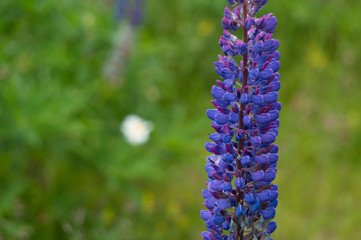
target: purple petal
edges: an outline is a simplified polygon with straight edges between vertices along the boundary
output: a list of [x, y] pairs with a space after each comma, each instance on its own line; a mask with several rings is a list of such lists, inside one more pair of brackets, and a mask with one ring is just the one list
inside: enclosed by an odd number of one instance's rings
[[275, 208], [268, 208], [266, 209], [260, 210], [260, 212], [263, 218], [266, 219], [270, 219], [274, 218], [274, 217], [276, 213], [276, 212]]
[[210, 120], [215, 120], [215, 116], [220, 113], [220, 111], [215, 109], [208, 109], [206, 113], [207, 113], [208, 118], [212, 119]]
[[262, 180], [264, 176], [264, 171], [262, 170], [260, 170], [256, 172], [252, 172], [251, 174], [251, 178], [252, 176], [253, 181], [258, 182], [256, 181], [260, 181]]
[[264, 174], [264, 176], [263, 181], [270, 182], [274, 180], [276, 176], [276, 171], [274, 170], [267, 170]]
[[250, 137], [250, 140], [249, 140], [251, 144], [252, 145], [258, 147], [261, 145], [261, 138], [258, 136], [253, 136], [255, 137]]
[[269, 163], [269, 156], [267, 155], [258, 155], [254, 156], [255, 163], [256, 162], [262, 165], [265, 165]]
[[202, 195], [206, 200], [206, 198], [210, 198], [214, 196], [206, 189], [203, 189], [202, 191]]
[[277, 226], [276, 222], [274, 221], [273, 221], [269, 223], [267, 227], [267, 232], [270, 234], [274, 232], [276, 230]]
[[256, 193], [256, 195], [260, 202], [263, 203], [269, 201], [271, 196], [271, 192], [270, 190], [266, 190], [260, 193]]
[[226, 124], [226, 122], [227, 124], [229, 120], [229, 116], [227, 114], [223, 114], [219, 113], [221, 114], [217, 114], [215, 118], [216, 123], [222, 125]]
[[219, 87], [218, 87], [214, 85], [213, 84], [211, 92], [212, 96], [216, 99], [223, 99], [223, 94], [224, 96], [225, 91]]
[[220, 210], [225, 210], [230, 207], [230, 205], [228, 199], [220, 199], [217, 201], [217, 205]]
[[240, 188], [240, 189], [244, 187], [245, 185], [245, 179], [241, 177], [242, 178], [237, 177], [235, 180], [235, 184], [234, 182], [236, 188]]
[[207, 221], [213, 218], [213, 216], [210, 211], [206, 210], [201, 210], [200, 213], [201, 218], [206, 221]]
[[249, 193], [245, 194], [245, 202], [248, 204], [252, 204], [256, 202], [256, 199], [253, 193]]
[[242, 166], [246, 166], [250, 164], [251, 163], [251, 159], [247, 154], [246, 156], [242, 156], [241, 161]]

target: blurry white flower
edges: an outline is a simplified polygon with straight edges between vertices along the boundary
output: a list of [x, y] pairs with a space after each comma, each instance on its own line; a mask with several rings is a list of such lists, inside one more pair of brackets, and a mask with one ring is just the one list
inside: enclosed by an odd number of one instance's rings
[[138, 116], [136, 115], [129, 115], [127, 116], [126, 116], [120, 127], [121, 132], [123, 133], [126, 139], [130, 144], [134, 145], [138, 145], [144, 143], [149, 139], [149, 135], [152, 130], [153, 130], [153, 126], [152, 122], [144, 120]]

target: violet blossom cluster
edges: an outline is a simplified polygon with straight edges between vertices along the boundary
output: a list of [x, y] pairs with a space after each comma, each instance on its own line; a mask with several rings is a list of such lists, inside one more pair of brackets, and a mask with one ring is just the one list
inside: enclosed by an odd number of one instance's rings
[[[215, 100], [210, 100], [216, 108], [207, 110], [207, 115], [211, 120], [215, 133], [208, 135], [211, 142], [205, 143], [205, 149], [213, 154], [206, 158], [207, 162], [205, 169], [208, 174], [207, 189], [202, 190], [202, 194], [205, 200], [204, 204], [207, 209], [200, 212], [201, 218], [205, 220], [207, 231], [202, 232], [202, 238], [206, 240], [249, 240], [269, 240], [276, 227], [276, 223], [271, 220], [275, 217], [279, 187], [271, 182], [276, 178], [278, 155], [278, 146], [274, 144], [278, 134], [280, 105], [277, 92], [280, 88], [279, 63], [280, 53], [276, 51], [279, 45], [278, 40], [272, 39], [273, 33], [277, 24], [277, 19], [271, 13], [258, 18], [254, 16], [267, 2], [267, 0], [227, 0], [231, 7], [225, 7], [222, 23], [224, 30], [219, 42], [224, 56], [219, 55], [219, 61], [215, 62], [216, 71], [223, 80], [217, 80], [218, 86], [214, 85], [210, 91]], [[242, 39], [230, 33], [242, 29], [243, 35]], [[241, 54], [243, 60], [238, 64], [234, 57]]]
[[129, 20], [132, 26], [136, 26], [140, 25], [143, 15], [144, 4], [144, 0], [118, 0], [116, 1], [117, 7], [117, 17], [120, 19], [125, 19]]
[[103, 73], [106, 78], [110, 83], [118, 85], [123, 83], [123, 76], [133, 49], [136, 44], [136, 40], [135, 38], [137, 27], [141, 26], [142, 20], [144, 13], [145, 4], [144, 0], [116, 0], [116, 15], [117, 19], [121, 20], [122, 24], [120, 24], [118, 29], [114, 36], [114, 43], [108, 58], [104, 66]]

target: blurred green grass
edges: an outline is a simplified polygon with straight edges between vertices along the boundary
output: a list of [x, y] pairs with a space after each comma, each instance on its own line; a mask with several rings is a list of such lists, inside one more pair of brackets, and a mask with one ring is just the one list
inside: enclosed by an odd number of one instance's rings
[[[0, 239], [102, 239], [106, 240], [159, 239], [198, 239], [205, 226], [199, 215], [203, 200], [200, 193], [207, 178], [203, 169], [206, 155], [203, 145], [212, 129], [204, 111], [211, 107], [209, 91], [217, 78], [213, 64], [220, 52], [217, 39], [222, 31], [220, 21], [226, 1], [186, 0], [163, 3], [155, 0], [146, 1], [146, 14], [141, 27], [135, 29], [135, 42], [123, 76], [119, 76], [120, 85], [110, 84], [103, 73], [104, 65], [113, 49], [113, 38], [122, 23], [114, 19], [114, 5], [112, 1], [65, 1], [39, 0], [21, 1], [1, 0], [0, 5], [0, 187]], [[280, 193], [276, 219], [278, 226], [273, 239], [361, 240], [361, 231], [358, 225], [361, 220], [360, 165], [361, 123], [361, 90], [359, 61], [361, 54], [360, 1], [338, 1], [311, 0], [291, 1], [270, 1], [261, 13], [274, 12], [279, 22], [275, 37], [280, 40], [282, 88], [280, 92], [280, 99], [283, 105], [279, 138], [280, 157], [276, 182], [279, 186]], [[155, 128], [148, 143], [138, 146], [130, 146], [119, 131], [120, 122], [129, 114], [136, 114], [153, 122]]]

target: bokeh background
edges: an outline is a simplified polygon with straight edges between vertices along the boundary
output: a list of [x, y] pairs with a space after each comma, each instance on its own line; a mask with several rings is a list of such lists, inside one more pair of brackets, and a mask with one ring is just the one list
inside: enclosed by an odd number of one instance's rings
[[[112, 0], [0, 0], [0, 239], [13, 240], [38, 239], [141, 240], [197, 240], [206, 228], [198, 213], [203, 208], [201, 192], [207, 179], [204, 167], [206, 154], [204, 143], [212, 129], [205, 113], [206, 109], [212, 108], [210, 90], [217, 78], [213, 63], [221, 52], [217, 42], [222, 31], [220, 23], [226, 1], [192, 0], [173, 1], [145, 0], [137, 5], [135, 0], [128, 0], [127, 8]], [[282, 87], [280, 91], [280, 100], [283, 105], [279, 135], [280, 157], [276, 181], [280, 192], [276, 218], [278, 226], [273, 239], [361, 240], [361, 160], [361, 82], [360, 77], [361, 39], [361, 0], [271, 0], [259, 14], [273, 12], [280, 20], [274, 36], [280, 41]], [[148, 141], [137, 145], [129, 143], [119, 127], [125, 118], [132, 113], [151, 123], [153, 128]]]

